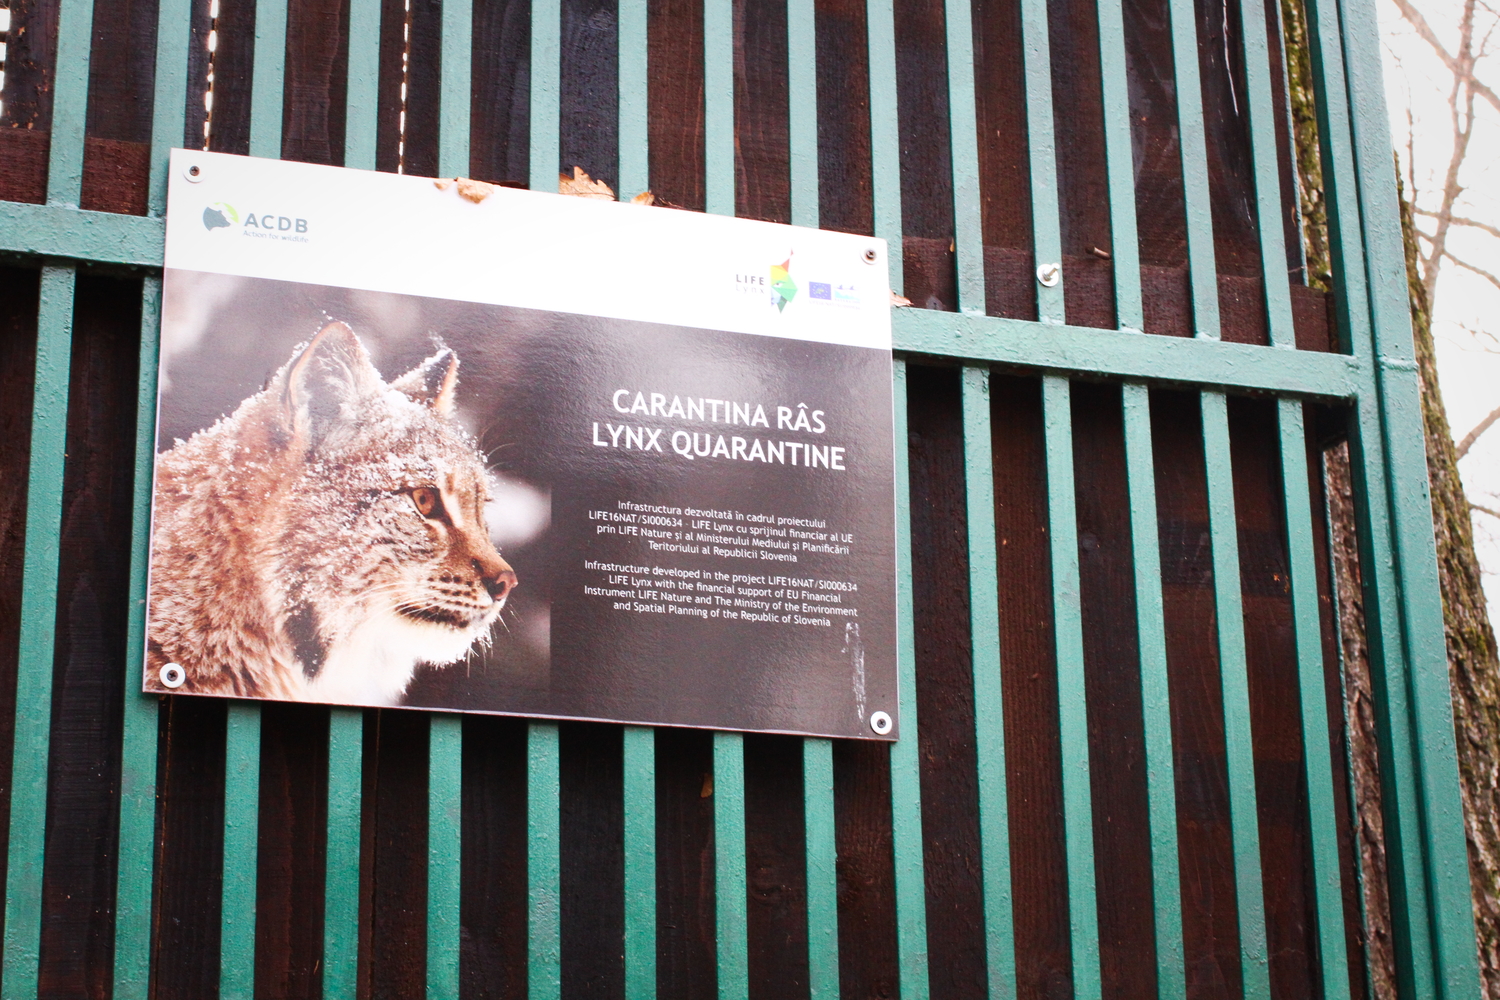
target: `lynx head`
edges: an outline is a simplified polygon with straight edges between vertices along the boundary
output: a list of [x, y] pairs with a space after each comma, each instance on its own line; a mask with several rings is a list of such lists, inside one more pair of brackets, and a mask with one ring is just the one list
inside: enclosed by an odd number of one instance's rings
[[350, 327], [336, 321], [325, 326], [271, 381], [267, 402], [279, 403], [265, 445], [286, 455], [288, 472], [280, 537], [270, 549], [283, 585], [285, 622], [313, 698], [384, 703], [400, 697], [418, 661], [439, 665], [457, 661], [488, 634], [518, 579], [490, 541], [485, 512], [489, 491], [484, 463], [473, 441], [452, 417], [459, 360], [446, 347], [387, 385]]

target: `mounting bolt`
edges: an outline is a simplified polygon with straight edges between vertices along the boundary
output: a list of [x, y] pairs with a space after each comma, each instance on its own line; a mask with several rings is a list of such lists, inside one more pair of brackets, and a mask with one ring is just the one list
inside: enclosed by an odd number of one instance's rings
[[167, 689], [177, 689], [185, 683], [185, 671], [180, 665], [174, 662], [169, 662], [161, 667], [159, 674], [160, 681]]
[[878, 735], [884, 735], [889, 733], [892, 728], [892, 719], [888, 713], [881, 711], [877, 711], [872, 714], [870, 718], [869, 723], [873, 731]]
[[1060, 282], [1061, 274], [1060, 263], [1048, 263], [1038, 266], [1036, 274], [1038, 282], [1045, 287], [1054, 287]]
[[184, 175], [187, 180], [192, 183], [198, 183], [203, 179], [204, 171], [199, 165], [195, 163], [187, 166], [184, 171]]
[[865, 250], [863, 254], [863, 259], [866, 264], [874, 264], [878, 257], [878, 253], [875, 247], [870, 247]]

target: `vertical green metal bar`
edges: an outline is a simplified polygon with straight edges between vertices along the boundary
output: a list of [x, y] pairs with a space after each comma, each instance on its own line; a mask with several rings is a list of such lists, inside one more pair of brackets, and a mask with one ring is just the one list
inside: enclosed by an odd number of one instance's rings
[[[1337, 0], [1309, 0], [1309, 20], [1325, 184], [1339, 326], [1349, 350], [1364, 360], [1362, 389], [1354, 407], [1350, 439], [1369, 646], [1375, 690], [1388, 863], [1398, 988], [1404, 996], [1478, 996], [1478, 973], [1472, 946], [1461, 929], [1473, 921], [1466, 886], [1466, 854], [1453, 841], [1462, 842], [1463, 829], [1451, 810], [1457, 807], [1456, 764], [1446, 746], [1452, 727], [1431, 734], [1436, 743], [1423, 742], [1439, 759], [1438, 789], [1448, 788], [1444, 829], [1446, 862], [1463, 868], [1441, 900], [1429, 900], [1429, 844], [1424, 837], [1423, 776], [1409, 687], [1418, 659], [1409, 656], [1403, 637], [1390, 470], [1385, 459], [1372, 296], [1393, 297], [1405, 293], [1372, 292], [1370, 285], [1394, 276], [1366, 272], [1363, 209], [1356, 169], [1355, 140], [1361, 144], [1360, 165], [1370, 165], [1370, 183], [1389, 185], [1389, 137], [1375, 123], [1354, 121], [1356, 115], [1383, 114], [1377, 95], [1363, 88], [1379, 85], [1379, 48], [1364, 24], [1346, 34]], [[1383, 237], [1390, 240], [1391, 211], [1387, 202]], [[1351, 52], [1350, 78], [1345, 80], [1345, 47]], [[1385, 304], [1384, 315], [1404, 306], [1404, 300]], [[1459, 930], [1439, 933], [1439, 920]], [[1373, 145], [1384, 142], [1381, 166]], [[1374, 16], [1366, 7], [1356, 17]], [[1434, 649], [1446, 648], [1440, 636]], [[1446, 667], [1439, 671], [1446, 687]], [[1424, 468], [1417, 482], [1426, 483]]]
[[747, 1000], [749, 993], [748, 968], [746, 861], [743, 739], [739, 733], [715, 732], [713, 743], [713, 786], [716, 875], [716, 921], [718, 1000]]
[[[152, 274], [143, 278], [131, 550], [130, 600], [125, 657], [117, 884], [115, 923], [113, 995], [118, 1000], [145, 1000], [148, 994], [154, 849], [156, 770], [159, 699], [142, 694], [145, 641], [145, 610], [156, 421], [156, 396], [162, 280]], [[177, 135], [181, 135], [181, 114], [179, 110]], [[152, 162], [165, 161], [164, 151]]]
[[1199, 62], [1195, 5], [1193, 0], [1169, 0], [1169, 15], [1172, 43], [1179, 144], [1183, 182], [1188, 264], [1195, 336], [1217, 339], [1220, 333], [1219, 305]]
[[1293, 328], [1281, 196], [1281, 182], [1276, 149], [1277, 114], [1272, 94], [1270, 69], [1271, 65], [1263, 0], [1244, 0], [1240, 5], [1252, 161], [1254, 165], [1256, 206], [1265, 298], [1270, 329], [1270, 341], [1274, 346], [1295, 347], [1295, 332]]
[[253, 703], [231, 702], [227, 709], [221, 933], [220, 1000], [254, 1000], [260, 761], [260, 709]]
[[890, 749], [892, 832], [900, 996], [905, 1000], [927, 1000], [929, 993], [919, 747], [918, 742], [918, 709], [915, 685], [916, 664], [913, 611], [911, 513], [907, 407], [907, 372], [905, 360], [896, 359], [893, 369], [894, 435], [894, 464], [897, 510], [896, 531], [897, 579], [897, 682], [902, 738]]
[[1343, 916], [1343, 903], [1325, 682], [1320, 613], [1318, 604], [1312, 516], [1302, 404], [1295, 399], [1278, 400], [1280, 443], [1290, 577], [1298, 661], [1305, 771], [1312, 839], [1315, 898], [1323, 979], [1323, 993], [1327, 1000], [1348, 1000], [1349, 990]]
[[650, 1000], [656, 996], [657, 972], [655, 731], [647, 727], [626, 726], [623, 733], [624, 811], [625, 972], [627, 996], [634, 1000]]
[[904, 286], [900, 173], [900, 142], [898, 118], [893, 0], [866, 0], [867, 27], [870, 82], [870, 125], [872, 168], [872, 202], [874, 235], [887, 241], [890, 288], [899, 295]]
[[1014, 998], [1017, 992], [1009, 838], [998, 599], [998, 550], [996, 534], [990, 391], [990, 373], [986, 368], [963, 368], [962, 384], [972, 672], [974, 689], [981, 871], [989, 997], [999, 1000]]
[[1408, 308], [1405, 266], [1388, 122], [1371, 118], [1386, 115], [1382, 84], [1381, 47], [1374, 5], [1356, 0], [1340, 0], [1353, 113], [1350, 117], [1358, 193], [1370, 281], [1372, 329], [1388, 477], [1394, 548], [1402, 584], [1399, 592], [1409, 673], [1413, 736], [1416, 748], [1428, 892], [1435, 978], [1443, 997], [1478, 996], [1479, 979], [1464, 822], [1458, 777], [1450, 685], [1424, 446], [1423, 422]]
[[982, 316], [986, 311], [983, 237], [977, 132], [977, 120], [973, 58], [974, 54], [971, 6], [970, 0], [945, 0], [946, 41], [955, 234], [959, 311]]
[[[439, 129], [439, 174], [443, 176], [470, 176], [470, 143], [473, 0], [444, 0], [442, 7], [442, 36]], [[547, 63], [538, 63], [534, 54], [539, 41], [547, 36], [546, 21], [533, 21], [532, 98], [536, 102], [538, 90], [545, 90]]]
[[789, 166], [792, 224], [816, 228], [819, 224], [819, 177], [816, 24], [814, 0], [787, 0], [788, 40], [788, 104]]
[[839, 967], [835, 820], [833, 790], [833, 746], [831, 740], [808, 738], [803, 741], [804, 812], [806, 847], [807, 913], [809, 951], [809, 1000], [839, 1000]]
[[1047, 0], [1022, 0], [1020, 5], [1026, 104], [1026, 112], [1034, 259], [1039, 271], [1050, 264], [1058, 267], [1058, 280], [1052, 285], [1037, 283], [1038, 317], [1043, 323], [1065, 323], [1064, 292], [1065, 277], [1061, 273], [1062, 251], [1060, 229]]
[[[162, 286], [160, 276], [143, 277], [132, 517], [130, 595], [125, 657], [117, 882], [114, 949], [113, 992], [116, 1000], [145, 1000], [148, 994], [155, 822], [156, 769], [159, 699], [141, 694], [145, 644], [145, 610], [156, 427], [156, 401]], [[170, 149], [181, 141], [186, 98], [189, 37], [187, 0], [162, 0], [158, 16], [150, 173], [148, 183], [148, 212], [157, 218], [164, 214]]]
[[1151, 849], [1158, 994], [1162, 998], [1186, 997], [1186, 987], [1183, 945], [1170, 691], [1166, 646], [1149, 391], [1141, 384], [1122, 385], [1123, 421], [1134, 571]]
[[33, 997], [37, 995], [54, 650], [72, 334], [76, 272], [70, 267], [45, 266], [41, 269], [23, 567], [5, 910], [4, 964], [0, 976], [0, 993], [7, 997]]
[[356, 708], [332, 708], [329, 720], [327, 831], [325, 873], [324, 936], [322, 983], [324, 1000], [352, 1000], [356, 996], [358, 955], [363, 733], [364, 711]]
[[621, 200], [628, 200], [650, 188], [648, 119], [649, 115], [648, 58], [648, 6], [645, 0], [618, 0], [618, 88], [619, 98], [618, 143], [619, 178], [617, 186]]
[[558, 1000], [561, 994], [560, 883], [560, 742], [558, 725], [552, 723], [532, 723], [528, 728], [528, 931], [528, 994], [531, 1000]]
[[731, 216], [735, 213], [735, 188], [734, 61], [733, 0], [704, 0], [704, 70], [705, 212]]
[[78, 206], [81, 196], [94, 0], [64, 0], [58, 12], [52, 118], [50, 144], [47, 200], [49, 204]]
[[1069, 878], [1069, 901], [1074, 996], [1080, 1000], [1098, 1000], [1102, 992], [1099, 951], [1085, 672], [1069, 382], [1065, 378], [1050, 376], [1042, 378], [1048, 509], [1056, 655], [1066, 854]]
[[1135, 199], [1135, 186], [1123, 17], [1123, 5], [1117, 0], [1099, 0], [1096, 6], [1099, 29], [1102, 105], [1112, 245], [1109, 249], [1114, 279], [1117, 326], [1126, 331], [1142, 331], [1144, 326]]
[[350, 0], [348, 36], [348, 63], [346, 99], [344, 166], [372, 171], [376, 165], [379, 65], [379, 40], [381, 17], [381, 0]]
[[281, 158], [282, 143], [284, 86], [288, 0], [255, 0], [256, 10], [249, 151], [253, 157]]
[[429, 754], [427, 947], [426, 1000], [449, 1000], [459, 994], [459, 946], [461, 927], [462, 718], [458, 715], [430, 713]]
[[1264, 911], [1247, 662], [1226, 396], [1218, 392], [1203, 392], [1201, 400], [1222, 700], [1243, 981], [1244, 1000], [1270, 1000], [1270, 987]]
[[[557, 193], [560, 162], [561, 16], [561, 0], [533, 0], [531, 27], [531, 48], [529, 186], [534, 191]], [[465, 151], [464, 165], [467, 169], [468, 158]]]

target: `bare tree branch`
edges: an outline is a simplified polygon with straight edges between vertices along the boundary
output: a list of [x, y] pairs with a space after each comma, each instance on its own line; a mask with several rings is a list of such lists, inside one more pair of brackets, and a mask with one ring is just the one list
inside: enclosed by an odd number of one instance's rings
[[1476, 441], [1493, 425], [1500, 419], [1500, 407], [1496, 407], [1473, 428], [1465, 436], [1457, 445], [1455, 458], [1460, 459], [1464, 457]]
[[1475, 92], [1496, 109], [1500, 111], [1500, 96], [1482, 82], [1472, 78], [1472, 70], [1465, 71], [1458, 59], [1448, 52], [1426, 20], [1408, 0], [1394, 0], [1402, 15], [1434, 50], [1450, 71], [1456, 76], [1466, 76], [1470, 78]]
[[[1450, 215], [1449, 220], [1453, 225], [1476, 228], [1500, 239], [1500, 228], [1485, 222], [1461, 216]], [[1413, 208], [1416, 214], [1427, 217], [1436, 217], [1437, 213], [1421, 208]], [[1432, 239], [1424, 233], [1424, 238]]]
[[1484, 278], [1500, 290], [1500, 277], [1475, 265], [1469, 263], [1458, 258], [1451, 253], [1445, 250], [1442, 255], [1459, 267], [1463, 268]]
[[1471, 502], [1469, 506], [1473, 509], [1489, 515], [1498, 519], [1500, 519], [1500, 512], [1485, 506]]

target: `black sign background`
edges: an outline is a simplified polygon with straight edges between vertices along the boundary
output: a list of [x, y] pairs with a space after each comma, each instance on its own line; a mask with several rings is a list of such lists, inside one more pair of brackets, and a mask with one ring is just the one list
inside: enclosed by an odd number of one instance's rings
[[[437, 337], [461, 359], [458, 409], [493, 469], [522, 493], [550, 501], [550, 524], [519, 544], [503, 545], [520, 582], [489, 648], [452, 667], [420, 667], [403, 705], [443, 709], [872, 738], [869, 716], [882, 711], [897, 719], [891, 365], [887, 351], [272, 281], [169, 271], [164, 329], [159, 452], [232, 411], [329, 318], [348, 322], [389, 380], [431, 354]], [[590, 512], [624, 512], [619, 503], [715, 511], [741, 517], [666, 515], [673, 543], [766, 523], [757, 517], [818, 520], [848, 554], [803, 548], [827, 542], [781, 536], [791, 548], [756, 549], [757, 559], [653, 550], [641, 535], [600, 532], [630, 524]], [[672, 433], [707, 434], [844, 448], [843, 471], [720, 457], [685, 458], [672, 451]], [[617, 411], [639, 392], [763, 406], [771, 427]], [[678, 578], [679, 604], [690, 594], [718, 617], [665, 613], [656, 573], [608, 572], [585, 564], [693, 572], [715, 590]], [[660, 429], [661, 452], [595, 443], [613, 440], [607, 425]], [[823, 434], [777, 429], [777, 407], [822, 411]], [[776, 622], [724, 618], [749, 599], [778, 604]], [[796, 563], [758, 558], [759, 551], [795, 552]], [[773, 592], [744, 599], [722, 587]], [[844, 614], [815, 614], [815, 606], [843, 608]]]

